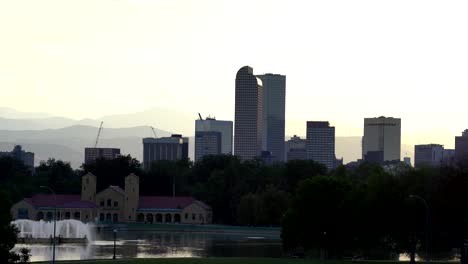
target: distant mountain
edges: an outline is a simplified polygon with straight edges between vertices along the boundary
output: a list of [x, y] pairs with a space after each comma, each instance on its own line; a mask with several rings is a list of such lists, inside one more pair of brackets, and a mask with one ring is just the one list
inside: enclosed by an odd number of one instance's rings
[[2, 117], [10, 119], [26, 119], [43, 118], [47, 118], [52, 117], [52, 115], [45, 113], [24, 112], [10, 108], [4, 107], [0, 107], [0, 117]]

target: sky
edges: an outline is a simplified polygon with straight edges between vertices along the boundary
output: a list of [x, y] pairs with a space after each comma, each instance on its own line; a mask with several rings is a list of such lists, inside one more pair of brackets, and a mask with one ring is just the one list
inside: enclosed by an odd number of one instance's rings
[[376, 1], [308, 1], [240, 0], [232, 1], [124, 0], [32, 1], [0, 1], [0, 106], [31, 112], [44, 112], [77, 119], [143, 111], [148, 108], [157, 107], [214, 115], [219, 119], [234, 120], [234, 84], [236, 71], [244, 65], [252, 66], [255, 74], [274, 73], [287, 75], [286, 118], [286, 135], [305, 135], [305, 121], [310, 120], [327, 120], [336, 127], [336, 136], [362, 136], [364, 117], [389, 116], [402, 118], [402, 141], [410, 144], [439, 143], [453, 148], [455, 137], [468, 127], [468, 74], [468, 1]]

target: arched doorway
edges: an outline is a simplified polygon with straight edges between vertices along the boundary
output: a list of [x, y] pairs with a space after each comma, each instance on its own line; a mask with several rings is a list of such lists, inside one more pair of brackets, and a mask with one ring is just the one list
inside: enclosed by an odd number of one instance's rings
[[65, 212], [65, 219], [70, 219], [70, 217], [71, 213], [69, 212]]
[[152, 224], [153, 222], [153, 215], [151, 214], [147, 214], [147, 222]]
[[165, 222], [167, 223], [171, 223], [172, 221], [172, 215], [170, 214], [166, 214], [165, 217]]
[[106, 216], [106, 221], [110, 222], [112, 220], [112, 216], [111, 213], [107, 213]]
[[163, 218], [162, 214], [156, 214], [156, 223], [162, 223]]
[[181, 222], [181, 218], [180, 214], [175, 214], [174, 217], [174, 222], [176, 223], [180, 223]]
[[43, 220], [44, 218], [44, 213], [40, 211], [40, 212], [37, 213], [37, 216], [36, 218], [39, 222], [39, 220]]
[[73, 216], [74, 219], [79, 220], [80, 220], [81, 216], [80, 212], [75, 212]]
[[140, 213], [141, 214], [138, 214], [137, 218], [137, 222], [144, 222], [144, 214]]
[[103, 213], [100, 213], [100, 215], [99, 219], [101, 222], [105, 220], [105, 217]]
[[46, 215], [46, 219], [47, 221], [51, 221], [53, 219], [53, 215], [52, 212], [47, 212]]
[[119, 214], [115, 213], [114, 212], [112, 221], [114, 222], [118, 222], [118, 215]]

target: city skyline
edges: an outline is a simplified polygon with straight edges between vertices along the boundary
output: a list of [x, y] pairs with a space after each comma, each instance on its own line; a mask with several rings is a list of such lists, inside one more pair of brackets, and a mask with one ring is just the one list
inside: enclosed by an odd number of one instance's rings
[[[224, 120], [234, 120], [233, 72], [243, 65], [255, 67], [257, 73], [277, 72], [288, 76], [288, 96], [286, 104], [286, 135], [305, 135], [304, 120], [327, 120], [335, 125], [337, 136], [362, 136], [361, 119], [368, 116], [400, 116], [405, 122], [402, 132], [402, 142], [410, 144], [439, 143], [450, 148], [454, 147], [453, 135], [458, 134], [468, 126], [461, 121], [468, 112], [463, 106], [468, 82], [466, 77], [468, 54], [466, 49], [468, 38], [462, 34], [464, 24], [468, 24], [466, 13], [467, 3], [459, 2], [443, 5], [429, 1], [395, 2], [391, 4], [362, 1], [351, 3], [342, 0], [341, 4], [300, 2], [295, 4], [257, 1], [249, 2], [249, 11], [245, 11], [240, 4], [234, 3], [172, 1], [168, 4], [145, 1], [119, 1], [75, 4], [72, 9], [65, 3], [39, 2], [30, 1], [29, 5], [34, 12], [24, 11], [23, 5], [12, 0], [0, 3], [0, 22], [14, 26], [0, 28], [3, 37], [0, 68], [4, 74], [0, 79], [2, 90], [0, 106], [35, 112], [47, 112], [55, 115], [76, 118], [96, 118], [106, 115], [137, 112], [156, 106], [165, 107], [184, 106], [183, 111], [195, 115], [199, 112], [212, 113]], [[423, 102], [437, 102], [437, 108]], [[236, 16], [241, 10], [243, 14], [242, 20]], [[386, 100], [376, 100], [384, 93]], [[217, 95], [214, 100], [205, 94]], [[247, 44], [248, 38], [257, 40]]]

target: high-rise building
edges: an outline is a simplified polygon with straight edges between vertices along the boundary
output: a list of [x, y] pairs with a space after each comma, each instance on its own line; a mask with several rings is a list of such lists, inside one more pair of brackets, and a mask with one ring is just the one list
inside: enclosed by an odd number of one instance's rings
[[211, 131], [195, 131], [195, 161], [197, 161], [201, 158], [206, 155], [217, 155], [221, 154], [221, 148], [222, 136], [221, 132]]
[[468, 129], [466, 129], [463, 133], [462, 131], [462, 136], [459, 136], [455, 137], [455, 158], [457, 161], [468, 160]]
[[163, 160], [170, 160], [174, 161], [177, 160], [188, 159], [188, 138], [178, 134], [174, 134], [170, 137], [154, 138], [143, 138], [143, 165], [144, 169], [149, 169], [154, 161]]
[[444, 157], [444, 146], [439, 144], [426, 144], [422, 145], [415, 145], [414, 160], [414, 167], [431, 166], [439, 166], [442, 164]]
[[[221, 154], [232, 154], [233, 144], [233, 122], [231, 121], [217, 120], [214, 118], [209, 117], [204, 120], [199, 120], [201, 119], [195, 121], [195, 132], [207, 132], [211, 131], [216, 132], [221, 132]], [[197, 156], [197, 153], [195, 149], [195, 156]], [[195, 147], [196, 150], [196, 144]]]
[[331, 127], [327, 121], [308, 121], [307, 126], [306, 147], [307, 159], [316, 161], [323, 164], [329, 169], [333, 169], [336, 163], [335, 150], [335, 127]]
[[285, 146], [284, 142], [285, 138], [285, 107], [286, 85], [286, 76], [278, 74], [273, 74], [269, 73], [262, 75], [258, 75], [256, 76], [262, 80], [263, 88], [263, 130], [262, 141], [263, 145], [262, 149], [270, 152], [273, 161], [284, 161], [285, 150]]
[[4, 152], [0, 152], [0, 157], [5, 156], [13, 157], [17, 159], [22, 161], [25, 165], [31, 168], [34, 168], [34, 153], [24, 151], [20, 145], [15, 145], [12, 151]]
[[93, 162], [97, 159], [103, 158], [104, 159], [114, 159], [120, 156], [120, 149], [118, 148], [85, 148], [85, 153], [84, 162], [87, 164]]
[[261, 79], [255, 76], [252, 68], [248, 66], [243, 66], [237, 73], [235, 83], [235, 111], [234, 154], [245, 160], [250, 160], [255, 158], [261, 156], [262, 146], [262, 138], [263, 134], [262, 130], [263, 126], [263, 89]]
[[291, 140], [286, 141], [286, 159], [287, 161], [294, 160], [305, 160], [307, 159], [306, 146], [306, 140], [294, 135], [294, 136], [289, 139]]
[[401, 118], [384, 117], [383, 116], [376, 118], [364, 118], [364, 134], [362, 144], [362, 155], [364, 160], [381, 163], [392, 161], [400, 161], [401, 143]]

